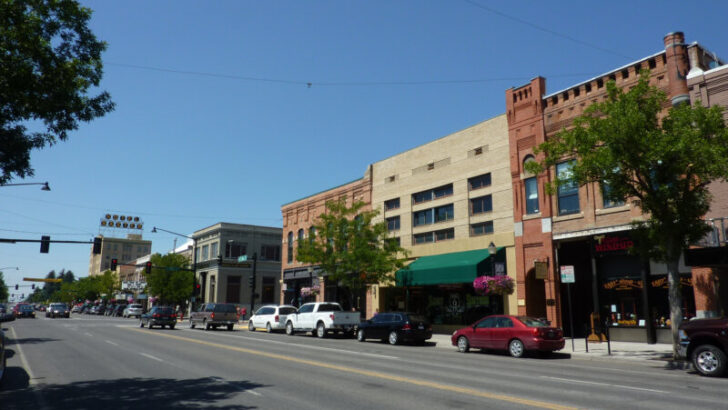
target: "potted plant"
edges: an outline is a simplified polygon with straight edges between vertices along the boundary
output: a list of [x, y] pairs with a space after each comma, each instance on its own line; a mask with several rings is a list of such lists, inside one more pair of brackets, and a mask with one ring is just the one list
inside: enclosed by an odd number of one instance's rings
[[473, 286], [476, 292], [481, 295], [511, 295], [514, 291], [514, 283], [513, 279], [505, 275], [496, 275], [494, 276], [478, 276], [473, 282]]

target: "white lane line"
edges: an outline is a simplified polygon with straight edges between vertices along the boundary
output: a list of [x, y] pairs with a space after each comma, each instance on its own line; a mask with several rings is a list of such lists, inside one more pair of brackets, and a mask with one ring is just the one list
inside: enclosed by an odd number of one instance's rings
[[90, 333], [86, 332], [84, 334], [87, 336], [92, 337], [94, 336]]
[[302, 344], [292, 343], [249, 337], [215, 333], [210, 333], [216, 336], [231, 337], [237, 339], [249, 340], [269, 344], [279, 344], [289, 346], [294, 346], [297, 348], [305, 348], [314, 350], [329, 351], [349, 354], [353, 355], [373, 357], [395, 360], [399, 360], [399, 357], [378, 354], [359, 352], [340, 349], [306, 345]]
[[[11, 331], [13, 335], [13, 339], [15, 347], [17, 347], [20, 356], [21, 362], [27, 373], [29, 378], [29, 384], [33, 386], [39, 385], [34, 375], [23, 351], [21, 344], [17, 342], [18, 338], [13, 326], [11, 327]], [[33, 392], [37, 400], [37, 404], [38, 404], [41, 410], [49, 409], [42, 395], [39, 390], [34, 388]]]
[[613, 384], [600, 382], [591, 382], [587, 381], [570, 379], [562, 378], [547, 376], [541, 376], [541, 378], [564, 382], [569, 383], [594, 385], [612, 387], [623, 389], [633, 390], [644, 391], [667, 394], [669, 392], [655, 389], [642, 388], [630, 386]]
[[114, 346], [119, 346], [118, 344], [114, 342], [109, 340], [105, 340], [105, 342]]
[[141, 355], [150, 359], [155, 360], [161, 362], [163, 362], [163, 360], [154, 356], [144, 353], [138, 353]]

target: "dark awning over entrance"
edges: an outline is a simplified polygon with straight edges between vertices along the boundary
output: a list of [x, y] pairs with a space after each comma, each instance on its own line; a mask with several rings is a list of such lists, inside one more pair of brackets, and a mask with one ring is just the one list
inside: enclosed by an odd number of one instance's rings
[[490, 252], [486, 249], [467, 251], [420, 257], [405, 268], [397, 271], [395, 277], [397, 286], [414, 286], [448, 284], [471, 283], [479, 275], [490, 271]]

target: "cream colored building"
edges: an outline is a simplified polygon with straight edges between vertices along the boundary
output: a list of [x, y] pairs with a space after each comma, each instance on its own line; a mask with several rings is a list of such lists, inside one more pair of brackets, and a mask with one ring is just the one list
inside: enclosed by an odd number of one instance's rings
[[[515, 278], [513, 199], [509, 158], [508, 127], [505, 115], [499, 115], [458, 132], [374, 163], [372, 169], [372, 208], [381, 211], [376, 222], [386, 220], [393, 238], [398, 238], [401, 246], [410, 251], [410, 258], [414, 261], [438, 255], [445, 259], [462, 261], [473, 256], [473, 252], [460, 255], [454, 253], [479, 250], [480, 262], [476, 274], [503, 273]], [[484, 304], [506, 313], [517, 312], [515, 293], [496, 302], [474, 295], [472, 281], [455, 283], [445, 278], [441, 284], [430, 283], [422, 286], [399, 283], [395, 286], [376, 286], [370, 293], [372, 305], [382, 310], [406, 309], [429, 315], [434, 325], [460, 325], [485, 311]], [[486, 251], [491, 242], [498, 248], [495, 260], [491, 260]], [[422, 273], [414, 272], [415, 278]]]
[[128, 234], [126, 238], [107, 237], [100, 235], [102, 241], [101, 254], [94, 254], [92, 248], [91, 251], [89, 265], [89, 276], [99, 275], [110, 268], [112, 258], [117, 260], [118, 265], [129, 263], [139, 258], [150, 254], [152, 241], [143, 240], [141, 235], [137, 234]]

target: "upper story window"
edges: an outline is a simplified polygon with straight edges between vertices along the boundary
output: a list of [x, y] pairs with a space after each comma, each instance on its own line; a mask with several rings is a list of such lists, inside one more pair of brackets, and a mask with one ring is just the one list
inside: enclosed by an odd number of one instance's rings
[[209, 258], [209, 245], [203, 245], [202, 248], [202, 260], [208, 260]]
[[384, 210], [387, 211], [397, 209], [401, 208], [400, 207], [400, 198], [393, 198], [395, 199], [391, 199], [384, 202]]
[[211, 252], [210, 250], [211, 255], [213, 258], [218, 256], [219, 254], [218, 249], [219, 251], [218, 246], [219, 246], [217, 242], [211, 244]]
[[485, 174], [474, 177], [468, 179], [468, 186], [469, 190], [474, 190], [489, 186], [491, 185], [491, 176], [490, 172]]
[[572, 177], [572, 168], [574, 164], [573, 160], [556, 164], [556, 170], [557, 176], [560, 181], [558, 189], [558, 203], [559, 215], [566, 215], [580, 212], [578, 186]]
[[304, 231], [303, 229], [299, 229], [298, 234], [298, 241], [303, 241], [304, 237]]
[[603, 201], [603, 208], [609, 208], [621, 206], [625, 204], [625, 202], [623, 199], [619, 200], [613, 200], [609, 198], [611, 191], [609, 184], [603, 181], [601, 184], [602, 195]]
[[280, 261], [280, 246], [274, 245], [261, 245], [260, 256], [261, 260]]
[[400, 228], [400, 216], [396, 216], [394, 217], [386, 218], [387, 226], [388, 231], [392, 231], [399, 230]]
[[471, 215], [476, 215], [484, 213], [491, 212], [492, 210], [492, 196], [490, 195], [480, 197], [471, 199], [470, 202], [470, 211]]
[[494, 232], [493, 221], [482, 222], [484, 223], [470, 224], [470, 236], [478, 236], [492, 233]]
[[419, 211], [413, 213], [413, 226], [418, 226], [430, 224], [437, 222], [441, 222], [453, 219], [454, 217], [454, 209], [453, 204], [449, 204], [440, 207], [432, 208]]
[[237, 258], [240, 256], [247, 254], [247, 243], [240, 242], [233, 240], [229, 240], [226, 244], [225, 254], [224, 257], [227, 258]]
[[537, 177], [531, 177], [524, 180], [525, 192], [525, 196], [526, 214], [534, 214], [539, 212], [539, 199]]
[[418, 244], [437, 242], [445, 240], [454, 239], [454, 228], [447, 229], [436, 231], [422, 233], [413, 235], [413, 244], [417, 245]]
[[293, 260], [293, 233], [289, 231], [287, 238], [287, 262], [292, 264]]
[[442, 198], [453, 194], [453, 184], [449, 184], [440, 187], [412, 194], [412, 202], [416, 204]]

